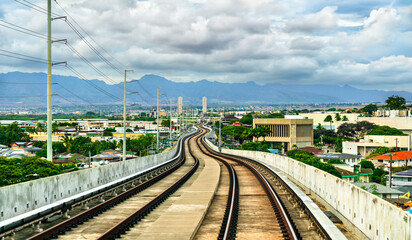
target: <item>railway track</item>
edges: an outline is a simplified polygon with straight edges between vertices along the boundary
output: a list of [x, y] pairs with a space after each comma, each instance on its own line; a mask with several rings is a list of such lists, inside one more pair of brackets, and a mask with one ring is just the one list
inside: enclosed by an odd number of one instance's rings
[[[164, 171], [160, 170], [157, 175], [150, 179], [110, 199], [87, 210], [37, 234], [27, 239], [30, 240], [47, 239], [56, 238], [60, 235], [69, 235], [71, 231], [80, 225], [85, 223], [98, 216], [103, 214], [110, 209], [126, 201], [135, 195], [163, 179], [174, 172], [185, 163], [186, 156], [183, 150], [178, 162]], [[113, 239], [119, 236], [126, 231], [163, 202], [169, 196], [181, 186], [196, 170], [199, 164], [197, 158], [195, 163], [186, 174], [185, 174], [171, 186], [131, 214], [98, 238], [99, 239]], [[189, 139], [193, 138], [193, 135], [187, 138]]]
[[282, 202], [277, 194], [271, 185], [263, 175], [256, 168], [249, 164], [234, 157], [221, 154], [215, 152], [208, 147], [204, 140], [199, 138], [197, 142], [202, 153], [219, 161], [229, 170], [230, 182], [227, 204], [224, 216], [218, 237], [218, 239], [236, 239], [237, 223], [239, 212], [239, 184], [237, 174], [233, 166], [235, 164], [239, 164], [247, 168], [256, 177], [266, 193], [272, 206], [273, 210], [282, 232], [284, 239], [302, 239], [296, 226]]

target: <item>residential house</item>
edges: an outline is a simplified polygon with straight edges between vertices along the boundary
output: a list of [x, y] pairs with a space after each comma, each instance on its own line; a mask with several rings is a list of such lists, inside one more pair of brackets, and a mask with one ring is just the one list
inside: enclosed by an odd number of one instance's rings
[[385, 165], [384, 169], [385, 171], [389, 171], [390, 165], [390, 160], [392, 160], [392, 168], [400, 167], [405, 166], [412, 166], [412, 151], [402, 151], [398, 152], [393, 152], [369, 158], [371, 159], [374, 164], [382, 163]]
[[370, 182], [370, 178], [373, 173], [373, 170], [369, 168], [361, 168], [360, 165], [354, 165], [352, 166], [348, 164], [333, 164], [337, 170], [341, 173], [342, 177], [343, 180], [349, 182]]
[[386, 186], [375, 183], [357, 182], [356, 182], [352, 184], [363, 189], [380, 197], [381, 198], [398, 198], [404, 194], [403, 192], [396, 189], [390, 188]]
[[401, 172], [398, 172], [392, 175], [392, 186], [396, 187], [397, 186], [408, 186], [412, 187], [412, 169], [404, 171]]
[[319, 154], [314, 156], [318, 158], [321, 160], [321, 161], [326, 163], [328, 160], [333, 159], [338, 159], [347, 164], [353, 165], [359, 163], [362, 159], [364, 157], [357, 155], [348, 154], [342, 153], [327, 153], [323, 154]]

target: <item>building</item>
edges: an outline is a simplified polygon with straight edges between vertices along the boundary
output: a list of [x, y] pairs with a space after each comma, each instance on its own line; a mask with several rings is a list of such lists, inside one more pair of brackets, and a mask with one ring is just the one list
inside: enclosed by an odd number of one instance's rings
[[370, 182], [370, 178], [373, 173], [373, 170], [369, 168], [361, 168], [360, 165], [339, 164], [333, 164], [337, 171], [339, 171], [342, 176], [342, 179], [348, 182]]
[[202, 100], [202, 112], [205, 113], [207, 112], [207, 98], [204, 96]]
[[[335, 124], [341, 124], [346, 122], [348, 121], [340, 121], [336, 122], [335, 117], [336, 113], [339, 113], [342, 119], [345, 115], [348, 120], [352, 122], [357, 121], [359, 114], [360, 113], [351, 113], [333, 112], [314, 112], [312, 113], [300, 113], [299, 115], [305, 117], [309, 119], [313, 119], [313, 124], [315, 128], [320, 124], [320, 125], [326, 129], [336, 129]], [[326, 122], [324, 122], [324, 119], [329, 115], [332, 117], [333, 121], [332, 123]]]
[[183, 113], [183, 102], [182, 97], [178, 97], [178, 113], [179, 115]]
[[412, 135], [404, 136], [399, 136], [377, 135], [365, 135], [363, 139], [358, 142], [348, 142], [346, 141], [342, 143], [342, 152], [345, 153], [359, 155], [366, 156], [374, 152], [379, 146], [391, 148], [397, 147], [399, 150], [410, 151], [412, 146]]
[[[267, 142], [270, 148], [277, 148], [273, 146], [283, 145], [285, 150], [291, 150], [295, 144], [299, 148], [305, 147], [313, 145], [313, 119], [294, 119], [262, 118], [257, 119], [253, 119], [253, 127], [260, 126], [267, 126], [271, 129], [271, 133], [263, 139]], [[254, 139], [254, 141], [263, 141], [262, 137], [258, 139]]]
[[238, 118], [234, 115], [228, 115], [224, 116], [221, 120], [223, 125], [224, 124], [228, 124], [232, 121], [237, 121], [240, 119]]
[[89, 160], [89, 158], [81, 154], [75, 153], [70, 153], [66, 152], [56, 155], [53, 159], [53, 163], [60, 163], [58, 164], [67, 163], [74, 163], [85, 162]]
[[343, 153], [327, 153], [323, 154], [315, 155], [315, 157], [319, 158], [321, 161], [325, 163], [329, 161], [327, 160], [334, 159], [338, 159], [345, 163], [346, 164], [353, 165], [359, 163], [362, 159], [363, 157], [361, 156]]
[[323, 153], [323, 151], [321, 149], [313, 147], [304, 147], [299, 149], [307, 152], [308, 152], [312, 155], [318, 155]]
[[11, 143], [11, 149], [15, 150], [19, 150], [19, 149], [21, 150], [33, 145], [34, 143], [34, 141], [29, 141], [31, 142], [17, 142]]
[[396, 173], [392, 175], [392, 186], [408, 186], [412, 187], [412, 169], [410, 169], [408, 170]]
[[371, 159], [374, 164], [378, 164], [383, 163], [384, 165], [384, 169], [385, 171], [389, 171], [390, 165], [390, 160], [392, 160], [392, 168], [400, 167], [405, 166], [412, 166], [412, 151], [402, 151], [400, 152], [393, 152], [369, 158]]
[[381, 198], [398, 198], [404, 194], [404, 193], [398, 190], [379, 184], [375, 183], [355, 182], [354, 185], [363, 189], [380, 197]]
[[[412, 134], [412, 117], [358, 117], [356, 121], [350, 121], [353, 123], [357, 121], [358, 122], [363, 121], [367, 121], [371, 123], [373, 123], [379, 126], [388, 126], [392, 128], [396, 128], [402, 131], [407, 134]], [[340, 121], [335, 124], [337, 130], [337, 128], [342, 124], [346, 122], [344, 122]]]

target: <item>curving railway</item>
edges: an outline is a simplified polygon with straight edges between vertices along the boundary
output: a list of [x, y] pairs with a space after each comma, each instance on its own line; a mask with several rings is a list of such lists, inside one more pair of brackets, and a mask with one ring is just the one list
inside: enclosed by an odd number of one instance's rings
[[[148, 239], [160, 237], [168, 239], [298, 239], [306, 238], [315, 239], [332, 239], [315, 220], [306, 214], [301, 214], [305, 211], [300, 204], [282, 184], [271, 171], [251, 160], [215, 152], [206, 143], [204, 137], [210, 130], [198, 124], [196, 133], [187, 136], [179, 142], [178, 147], [183, 149], [174, 161], [162, 167], [148, 173], [143, 174], [125, 185], [120, 192], [113, 191], [114, 196], [89, 208], [82, 211], [64, 221], [58, 221], [39, 233], [29, 232], [29, 236], [15, 234], [15, 240], [19, 236], [32, 240], [57, 238], [62, 239]], [[216, 164], [216, 160], [220, 167], [220, 178], [215, 181], [219, 183], [212, 193], [211, 198], [204, 209], [196, 210], [202, 212], [196, 222], [184, 211], [175, 219], [161, 220], [160, 216], [164, 215], [176, 208], [175, 203], [186, 193], [197, 184], [205, 183], [200, 178], [202, 172], [211, 164]], [[181, 230], [169, 226], [171, 222], [178, 225], [191, 224], [193, 233], [184, 236], [173, 233]], [[184, 200], [189, 207], [200, 206], [194, 204], [198, 201], [192, 198]], [[144, 236], [142, 232], [152, 233]]]

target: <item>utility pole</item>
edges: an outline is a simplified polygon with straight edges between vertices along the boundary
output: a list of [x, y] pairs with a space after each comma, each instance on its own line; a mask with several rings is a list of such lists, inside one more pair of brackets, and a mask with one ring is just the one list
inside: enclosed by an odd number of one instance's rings
[[130, 72], [134, 70], [124, 70], [124, 98], [123, 115], [123, 161], [127, 160], [126, 159], [126, 94], [127, 96], [126, 89], [126, 85], [127, 81], [126, 78], [127, 72]]
[[221, 130], [222, 116], [219, 121], [219, 152], [221, 152], [221, 147], [222, 143], [220, 142], [222, 142], [221, 135]]
[[174, 145], [173, 144], [172, 137], [172, 98], [170, 98], [170, 120], [169, 125], [170, 123], [169, 130], [169, 138], [170, 146]]
[[52, 140], [52, 59], [51, 46], [52, 42], [51, 37], [51, 0], [47, 0], [47, 9], [48, 7], [47, 14], [47, 160], [52, 161], [53, 157]]
[[157, 119], [156, 123], [157, 121], [157, 140], [156, 153], [160, 152], [159, 151], [159, 88], [157, 88], [157, 111], [156, 113]]

